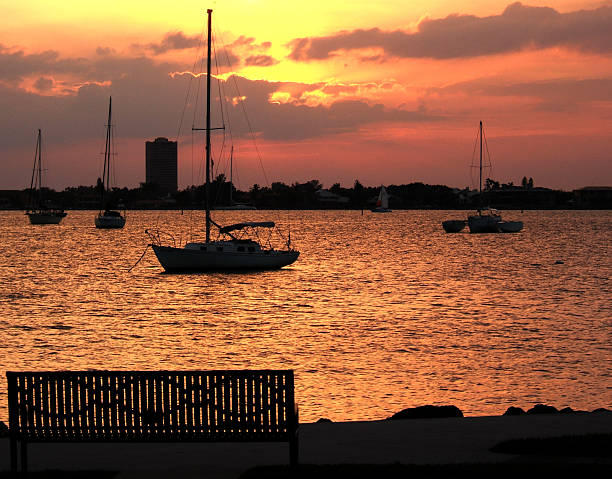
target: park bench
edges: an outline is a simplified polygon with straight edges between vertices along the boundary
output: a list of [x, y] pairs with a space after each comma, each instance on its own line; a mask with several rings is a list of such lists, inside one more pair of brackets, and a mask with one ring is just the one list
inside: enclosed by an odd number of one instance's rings
[[27, 471], [27, 443], [46, 442], [289, 442], [289, 463], [296, 466], [298, 459], [298, 412], [294, 399], [294, 376], [292, 370], [242, 370], [237, 371], [84, 371], [40, 372], [7, 372], [8, 390], [11, 470], [17, 472], [18, 442], [20, 446], [22, 472]]

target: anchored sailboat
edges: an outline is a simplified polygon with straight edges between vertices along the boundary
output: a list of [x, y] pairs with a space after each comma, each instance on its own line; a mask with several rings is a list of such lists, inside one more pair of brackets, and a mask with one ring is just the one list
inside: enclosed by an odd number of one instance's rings
[[26, 214], [29, 218], [31, 224], [59, 224], [63, 218], [68, 214], [62, 209], [47, 207], [43, 194], [42, 165], [42, 139], [41, 130], [38, 129], [37, 141], [36, 146], [34, 163], [30, 187], [29, 205]]
[[106, 127], [106, 137], [104, 163], [101, 187], [101, 202], [100, 211], [94, 220], [96, 228], [103, 229], [119, 229], [124, 227], [126, 221], [124, 216], [114, 208], [109, 194], [113, 151], [112, 118], [112, 96], [109, 100], [108, 121]]
[[477, 214], [468, 216], [468, 220], [447, 220], [442, 222], [442, 226], [447, 233], [456, 233], [462, 231], [467, 223], [470, 233], [475, 233], [520, 232], [524, 224], [520, 221], [503, 221], [499, 212], [495, 209], [482, 207], [482, 181], [483, 159], [483, 124], [480, 120], [478, 133], [479, 145], [479, 190]]
[[393, 212], [388, 207], [389, 196], [385, 187], [385, 186], [381, 185], [381, 187], [375, 208], [371, 209], [372, 212], [382, 213]]
[[480, 150], [479, 169], [479, 192], [478, 201], [479, 205], [477, 210], [477, 214], [468, 216], [468, 221], [467, 221], [470, 233], [493, 233], [498, 232], [498, 224], [501, 220], [501, 217], [496, 210], [482, 207], [482, 178], [483, 142], [483, 128], [482, 121], [479, 122], [479, 146]]
[[[187, 242], [183, 247], [177, 246], [172, 236], [160, 231], [145, 230], [151, 239], [151, 246], [164, 270], [168, 272], [179, 271], [241, 270], [252, 269], [277, 269], [295, 262], [300, 253], [292, 248], [290, 235], [286, 242], [286, 249], [279, 250], [272, 247], [270, 240], [272, 230], [275, 226], [275, 222], [245, 222], [222, 227], [212, 220], [210, 198], [211, 140], [211, 117], [210, 113], [211, 99], [211, 32], [212, 10], [208, 9], [207, 73], [206, 94], [207, 101], [206, 112], [206, 166], [205, 201], [206, 213], [204, 242]], [[217, 227], [220, 239], [211, 242], [211, 226]], [[267, 239], [261, 242], [257, 231], [268, 231]], [[249, 237], [251, 233], [257, 236], [257, 241]], [[172, 245], [162, 244], [169, 239]]]

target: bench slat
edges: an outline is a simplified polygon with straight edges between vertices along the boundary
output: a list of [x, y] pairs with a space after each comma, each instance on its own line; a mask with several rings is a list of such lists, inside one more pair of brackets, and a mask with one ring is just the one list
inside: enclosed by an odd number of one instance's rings
[[177, 372], [93, 371], [26, 373], [8, 373], [10, 394], [9, 401], [11, 429], [18, 431], [18, 435], [30, 441], [159, 440], [230, 440], [234, 441], [263, 440], [288, 440], [297, 425], [293, 426], [294, 402], [292, 371], [181, 371]]

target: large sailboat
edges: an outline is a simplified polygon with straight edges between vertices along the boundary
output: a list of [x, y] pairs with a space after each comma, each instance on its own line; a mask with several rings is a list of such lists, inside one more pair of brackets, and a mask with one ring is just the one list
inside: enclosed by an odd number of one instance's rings
[[37, 139], [33, 169], [29, 193], [30, 193], [26, 214], [29, 218], [31, 224], [36, 224], [40, 225], [47, 224], [59, 224], [63, 218], [68, 214], [62, 209], [49, 207], [46, 203], [44, 197], [42, 174], [42, 139], [41, 130], [38, 129]]
[[94, 221], [96, 228], [103, 229], [119, 229], [124, 227], [126, 219], [113, 205], [110, 195], [110, 186], [113, 151], [112, 116], [112, 97], [109, 98], [108, 121], [106, 127], [106, 135], [104, 163], [101, 187], [101, 195], [100, 210]]
[[371, 209], [372, 212], [379, 213], [384, 213], [393, 212], [389, 208], [389, 196], [385, 187], [385, 186], [381, 185], [381, 187], [375, 208]]
[[[173, 237], [158, 231], [146, 231], [151, 239], [151, 246], [160, 263], [166, 272], [189, 271], [203, 272], [208, 271], [277, 269], [295, 262], [300, 253], [292, 248], [290, 235], [286, 242], [286, 249], [275, 249], [269, 240], [276, 223], [270, 221], [262, 222], [245, 222], [224, 226], [217, 224], [211, 217], [210, 185], [211, 163], [211, 75], [211, 39], [212, 9], [207, 10], [208, 20], [207, 28], [208, 34], [207, 50], [206, 115], [206, 142], [205, 155], [206, 159], [205, 206], [206, 211], [205, 224], [205, 241], [191, 241], [182, 246], [175, 243]], [[211, 241], [211, 230], [213, 225], [218, 231], [219, 238]], [[259, 230], [268, 232], [266, 240], [260, 241]], [[170, 244], [164, 244], [165, 238], [170, 238]], [[257, 240], [251, 239], [254, 234]]]

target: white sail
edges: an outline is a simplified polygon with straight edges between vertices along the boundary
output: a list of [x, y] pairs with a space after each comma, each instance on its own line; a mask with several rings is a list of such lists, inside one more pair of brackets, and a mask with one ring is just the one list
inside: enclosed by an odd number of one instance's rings
[[388, 194], [386, 188], [383, 186], [381, 186], [381, 191], [380, 189], [379, 197], [376, 205], [384, 209], [388, 209], [388, 202], [389, 202], [388, 198]]
[[381, 185], [381, 187], [375, 208], [370, 211], [377, 213], [387, 213], [393, 211], [388, 208], [389, 204], [389, 196], [385, 187]]

